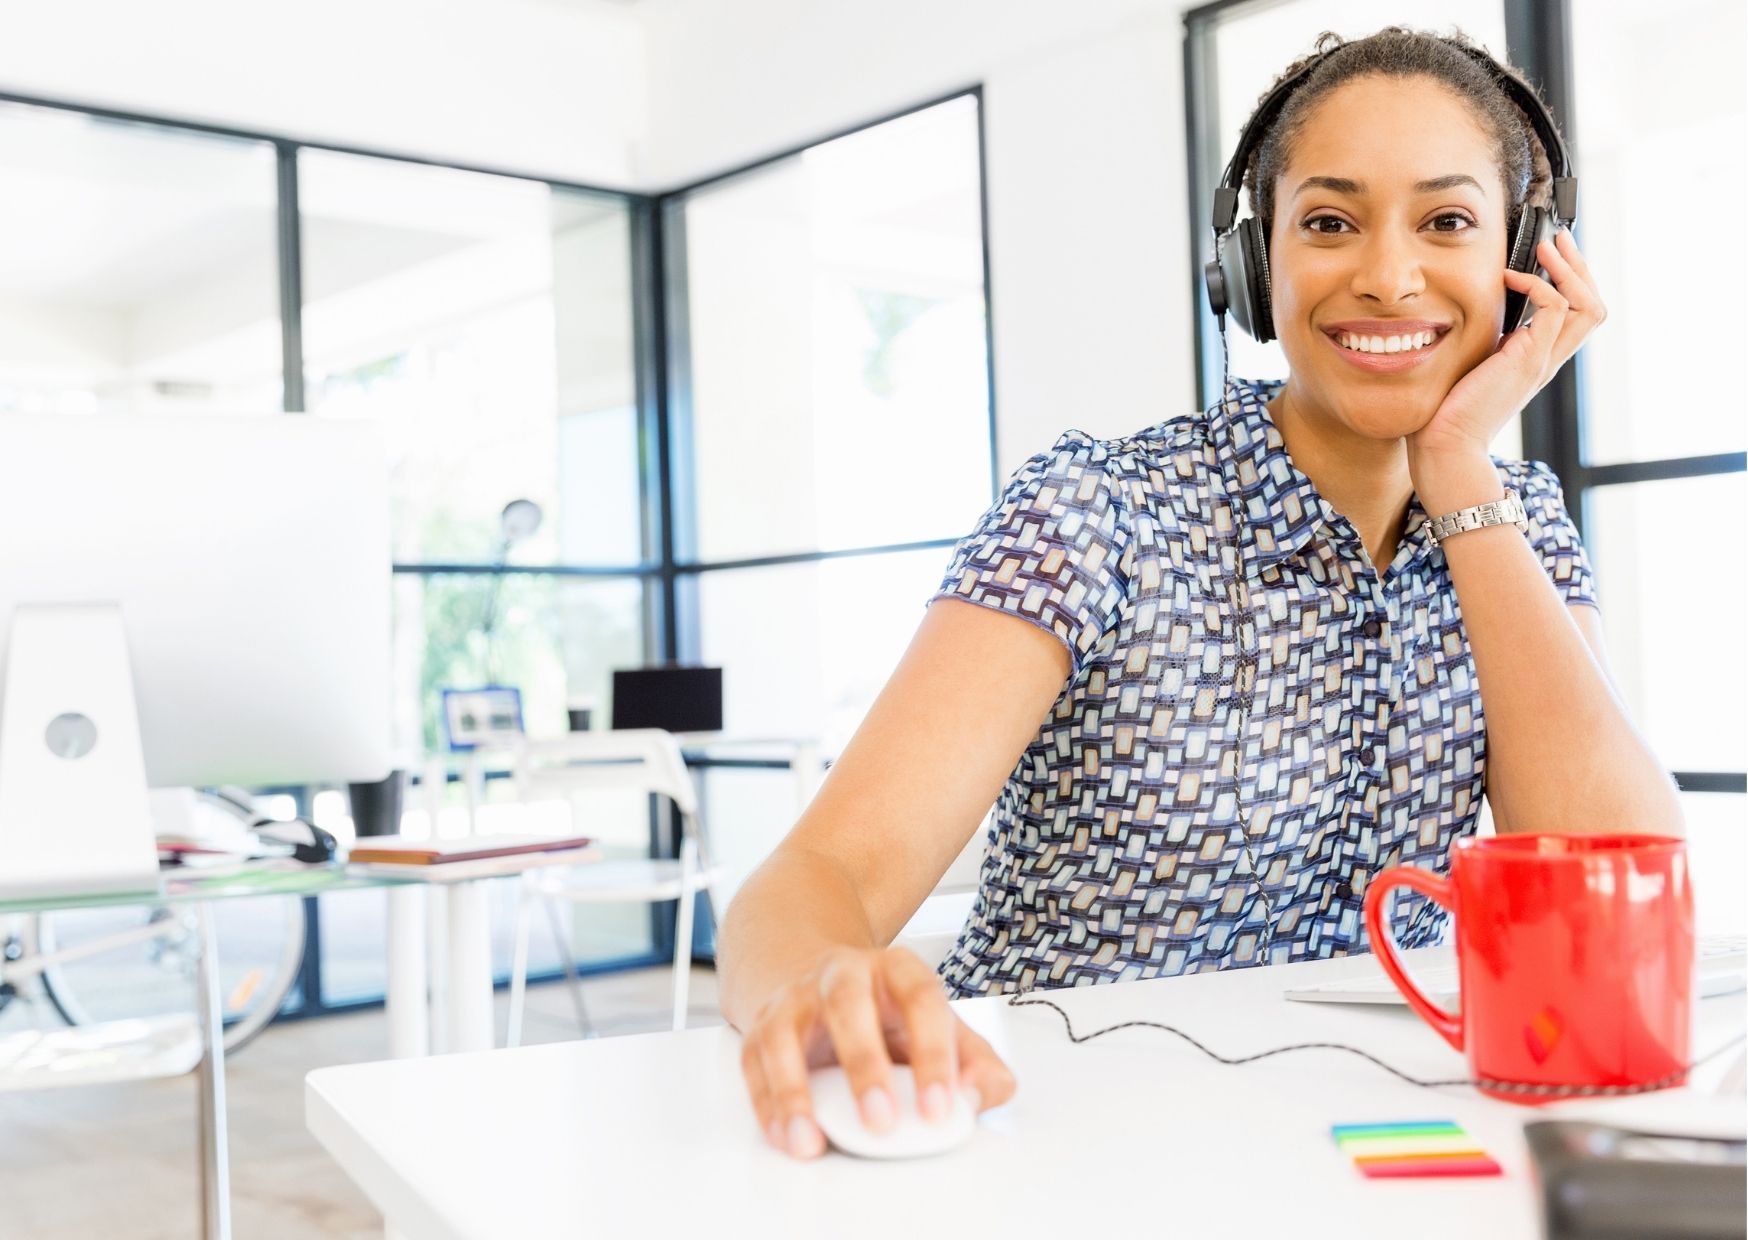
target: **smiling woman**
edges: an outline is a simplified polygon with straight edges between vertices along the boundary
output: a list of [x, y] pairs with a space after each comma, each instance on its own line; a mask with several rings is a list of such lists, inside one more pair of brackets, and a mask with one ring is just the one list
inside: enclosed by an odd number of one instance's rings
[[[1554, 476], [1544, 464], [1491, 458], [1488, 445], [1603, 319], [1602, 299], [1568, 232], [1576, 193], [1555, 125], [1521, 79], [1466, 41], [1391, 28], [1349, 43], [1328, 35], [1266, 93], [1214, 202], [1221, 252], [1209, 269], [1211, 302], [1260, 339], [1278, 337], [1290, 369], [1283, 383], [1230, 379], [1215, 406], [1106, 441], [1072, 430], [1021, 469], [954, 555], [911, 647], [801, 822], [730, 907], [719, 948], [724, 1013], [746, 1033], [742, 1069], [771, 1140], [805, 1157], [821, 1147], [809, 1115], [806, 1066], [838, 1057], [873, 1128], [891, 1123], [890, 1061], [910, 1059], [923, 1112], [945, 1111], [945, 1089], [969, 1083], [984, 1106], [1005, 1101], [1015, 1083], [989, 1047], [958, 1022], [920, 960], [888, 945], [995, 803], [975, 906], [939, 979], [957, 997], [1336, 956], [1369, 949], [1358, 916], [1368, 885], [1401, 862], [1445, 872], [1455, 842], [1476, 833], [1484, 799], [1500, 832], [1682, 831], [1675, 789], [1622, 710], [1605, 673], [1592, 572]], [[1439, 941], [1445, 914], [1419, 901], [1396, 905], [1390, 927], [1405, 946]], [[1237, 221], [1237, 173], [1248, 171], [1254, 218]]]

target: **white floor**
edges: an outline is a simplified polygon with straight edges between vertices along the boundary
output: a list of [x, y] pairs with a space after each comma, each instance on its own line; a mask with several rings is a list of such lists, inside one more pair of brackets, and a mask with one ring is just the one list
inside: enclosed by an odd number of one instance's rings
[[[192, 1076], [121, 1086], [93, 1086], [0, 1095], [0, 1236], [50, 1240], [181, 1240], [197, 1234], [196, 1087]], [[385, 1058], [387, 1038], [386, 1018], [378, 1011], [274, 1025], [228, 1063], [234, 1233], [239, 1240], [304, 1240], [309, 1237], [381, 1238], [382, 1218], [303, 1126], [303, 1076], [315, 1067]], [[585, 982], [590, 1015], [602, 1037], [666, 1029], [670, 1019], [670, 971], [654, 968]], [[560, 982], [530, 988], [524, 1042], [560, 1041], [578, 1036], [568, 996]], [[718, 1024], [715, 973], [700, 967], [692, 978], [691, 1018], [693, 1025]], [[500, 991], [497, 1029], [503, 1038], [505, 998]]]

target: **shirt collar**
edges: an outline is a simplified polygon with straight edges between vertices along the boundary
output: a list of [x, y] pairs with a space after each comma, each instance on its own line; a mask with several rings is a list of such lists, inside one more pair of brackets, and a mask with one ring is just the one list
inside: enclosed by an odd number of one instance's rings
[[[1267, 403], [1284, 387], [1284, 381], [1258, 381], [1229, 378], [1221, 400], [1211, 412], [1211, 431], [1227, 486], [1249, 531], [1250, 551], [1262, 564], [1273, 564], [1299, 553], [1320, 529], [1324, 537], [1358, 542], [1350, 524], [1323, 499], [1312, 481], [1292, 463], [1281, 434], [1269, 414]], [[1426, 515], [1416, 495], [1411, 497], [1403, 534], [1388, 572], [1400, 572], [1434, 551]]]

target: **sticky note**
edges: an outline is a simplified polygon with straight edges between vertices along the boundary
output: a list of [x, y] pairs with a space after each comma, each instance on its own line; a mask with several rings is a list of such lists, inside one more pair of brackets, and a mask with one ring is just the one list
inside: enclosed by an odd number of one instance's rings
[[1502, 1174], [1501, 1168], [1460, 1126], [1449, 1120], [1421, 1120], [1332, 1126], [1332, 1134], [1341, 1152], [1351, 1158], [1361, 1174], [1369, 1178], [1491, 1176]]

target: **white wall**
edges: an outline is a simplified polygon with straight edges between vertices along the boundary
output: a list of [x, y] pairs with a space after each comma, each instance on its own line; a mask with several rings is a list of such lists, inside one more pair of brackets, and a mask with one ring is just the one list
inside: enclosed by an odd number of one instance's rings
[[641, 182], [652, 188], [670, 188], [970, 85], [984, 84], [999, 452], [1005, 470], [1046, 446], [1068, 425], [1107, 435], [1135, 429], [1193, 407], [1194, 387], [1179, 5], [1158, 0], [1101, 0], [1093, 5], [1052, 0], [736, 0], [642, 0], [650, 78], [648, 135], [638, 163]]
[[448, 160], [621, 188], [631, 188], [633, 149], [641, 141], [646, 108], [643, 33], [632, 6], [607, 0], [314, 0], [267, 4], [249, 0], [60, 0], [45, 4], [8, 4], [0, 21], [0, 90]]

